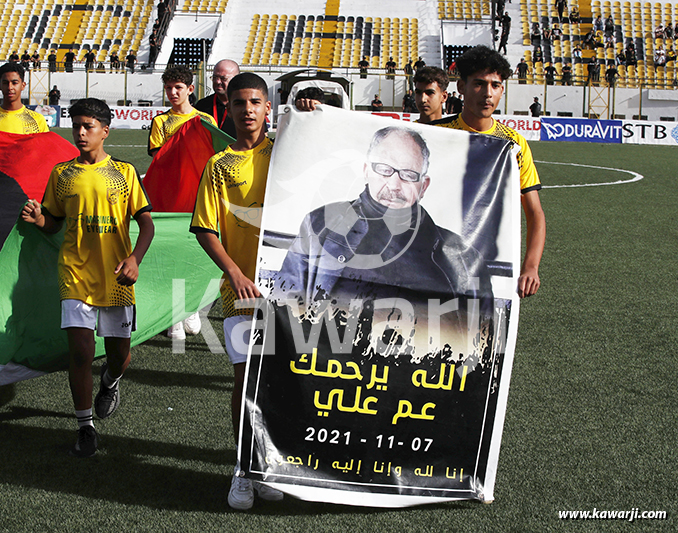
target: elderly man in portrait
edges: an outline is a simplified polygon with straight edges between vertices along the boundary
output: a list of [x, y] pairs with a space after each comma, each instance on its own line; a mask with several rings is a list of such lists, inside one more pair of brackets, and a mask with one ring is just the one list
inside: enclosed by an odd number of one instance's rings
[[328, 303], [347, 308], [352, 298], [367, 301], [389, 298], [403, 299], [411, 304], [416, 316], [425, 318], [430, 298], [445, 302], [458, 298], [459, 324], [465, 321], [464, 315], [469, 299], [479, 300], [481, 314], [490, 319], [493, 312], [493, 299], [490, 278], [484, 259], [478, 251], [465, 243], [459, 235], [437, 225], [420, 204], [432, 180], [428, 174], [430, 153], [425, 141], [416, 130], [398, 127], [386, 127], [377, 131], [372, 138], [363, 168], [366, 187], [356, 200], [332, 203], [316, 209], [305, 216], [298, 234], [289, 249], [280, 270], [274, 277], [271, 299], [278, 304], [298, 305], [301, 318], [312, 320], [326, 308]]

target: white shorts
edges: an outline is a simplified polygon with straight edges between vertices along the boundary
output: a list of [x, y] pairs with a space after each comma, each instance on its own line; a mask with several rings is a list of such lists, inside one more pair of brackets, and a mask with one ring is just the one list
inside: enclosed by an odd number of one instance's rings
[[238, 315], [231, 317], [225, 318], [223, 323], [226, 349], [232, 364], [246, 363], [251, 333], [252, 323], [253, 318], [252, 315]]
[[96, 330], [99, 337], [130, 338], [132, 332], [136, 330], [136, 305], [126, 306], [96, 307], [74, 299], [61, 300], [61, 329], [76, 327]]

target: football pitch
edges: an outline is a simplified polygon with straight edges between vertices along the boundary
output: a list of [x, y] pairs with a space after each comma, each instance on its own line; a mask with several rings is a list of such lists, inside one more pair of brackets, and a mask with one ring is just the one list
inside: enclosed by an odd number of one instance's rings
[[[542, 285], [537, 295], [521, 302], [519, 331], [493, 503], [456, 502], [395, 511], [304, 502], [290, 498], [274, 503], [258, 500], [248, 513], [231, 511], [226, 499], [236, 455], [229, 408], [234, 376], [226, 355], [210, 353], [201, 335], [187, 338], [185, 353], [172, 353], [171, 341], [161, 334], [132, 350], [132, 362], [121, 384], [122, 408], [110, 419], [95, 422], [101, 436], [99, 453], [90, 460], [73, 460], [66, 453], [76, 440], [75, 422], [66, 373], [62, 372], [0, 388], [0, 532], [85, 531], [233, 531], [424, 532], [677, 531], [678, 395], [676, 391], [678, 327], [678, 227], [675, 147], [532, 142], [532, 148], [544, 188], [540, 195], [547, 219], [546, 247], [540, 270]], [[151, 161], [146, 154], [147, 131], [113, 130], [107, 142], [111, 155], [134, 163], [143, 175]], [[558, 511], [631, 511], [666, 511], [666, 520], [560, 520]], [[209, 312], [211, 328], [224, 341], [217, 305]]]

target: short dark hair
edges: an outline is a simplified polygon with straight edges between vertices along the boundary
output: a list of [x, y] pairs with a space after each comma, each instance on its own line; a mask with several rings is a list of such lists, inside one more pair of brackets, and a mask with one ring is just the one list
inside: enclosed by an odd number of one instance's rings
[[69, 116], [72, 118], [78, 116], [84, 116], [97, 119], [103, 126], [110, 126], [111, 120], [111, 111], [108, 105], [104, 101], [94, 98], [87, 98], [76, 101], [69, 109]]
[[176, 65], [178, 66], [169, 67], [165, 70], [162, 76], [162, 81], [164, 85], [171, 82], [179, 82], [183, 83], [187, 86], [192, 85], [193, 81], [193, 73], [187, 66], [183, 65]]
[[0, 67], [0, 78], [6, 73], [11, 72], [17, 72], [22, 81], [24, 81], [25, 69], [18, 63], [9, 62]]
[[456, 59], [456, 67], [462, 80], [466, 81], [470, 75], [477, 72], [488, 71], [492, 73], [496, 72], [504, 81], [511, 76], [513, 70], [509, 62], [498, 52], [484, 45], [480, 45], [468, 50]]
[[237, 75], [231, 79], [227, 88], [227, 97], [230, 99], [232, 93], [239, 90], [246, 89], [255, 89], [260, 91], [266, 98], [268, 101], [268, 87], [264, 79], [254, 73], [246, 72]]
[[308, 87], [301, 90], [296, 94], [295, 98], [295, 102], [300, 99], [310, 99], [315, 100], [321, 103], [325, 103], [325, 95], [321, 88], [315, 87]]
[[367, 152], [368, 158], [370, 154], [385, 138], [394, 133], [401, 133], [409, 136], [420, 149], [423, 160], [423, 164], [421, 174], [425, 175], [428, 169], [429, 163], [430, 151], [427, 146], [426, 142], [420, 134], [413, 130], [396, 126], [389, 126], [379, 130], [374, 134]]
[[428, 67], [423, 67], [418, 70], [413, 79], [413, 84], [422, 83], [430, 84], [436, 82], [442, 91], [447, 89], [449, 82], [449, 78], [445, 71], [438, 67], [426, 66]]

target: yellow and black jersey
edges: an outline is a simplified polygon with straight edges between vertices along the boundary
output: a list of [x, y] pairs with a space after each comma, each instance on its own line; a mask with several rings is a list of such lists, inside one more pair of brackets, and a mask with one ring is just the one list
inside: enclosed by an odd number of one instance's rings
[[17, 134], [28, 134], [48, 132], [49, 128], [44, 116], [23, 106], [21, 109], [9, 111], [0, 107], [0, 131]]
[[446, 127], [471, 132], [490, 135], [510, 141], [519, 146], [520, 150], [517, 155], [517, 160], [520, 171], [520, 181], [521, 193], [524, 194], [533, 190], [541, 190], [541, 185], [540, 180], [535, 166], [530, 148], [526, 140], [521, 134], [499, 122], [494, 119], [491, 129], [484, 131], [478, 131], [473, 129], [464, 122], [460, 114], [430, 122], [431, 125]]
[[174, 135], [183, 124], [196, 116], [200, 116], [214, 125], [218, 127], [213, 117], [206, 113], [193, 109], [190, 113], [184, 114], [177, 113], [170, 109], [166, 112], [155, 117], [152, 122], [148, 143], [148, 153], [152, 156], [152, 151], [163, 146], [172, 135]]
[[[266, 138], [257, 147], [247, 151], [233, 151], [230, 147], [214, 155], [208, 162], [204, 170], [199, 187], [190, 229], [194, 233], [209, 232], [221, 236], [221, 240], [227, 253], [250, 280], [254, 280], [260, 229], [260, 224], [267, 178], [273, 143], [270, 139]], [[237, 298], [229, 283], [228, 276], [224, 275], [221, 292], [224, 304], [224, 317], [253, 313], [251, 309], [234, 309], [234, 303]]]
[[79, 164], [76, 159], [56, 165], [50, 175], [42, 205], [56, 220], [64, 220], [66, 225], [64, 239], [60, 252], [58, 266], [60, 299], [77, 299], [94, 306], [129, 306], [135, 303], [133, 286], [122, 286], [117, 283], [115, 270], [120, 261], [128, 257], [132, 251], [129, 233], [130, 218], [152, 209], [134, 165], [107, 156], [103, 161], [91, 165]]

